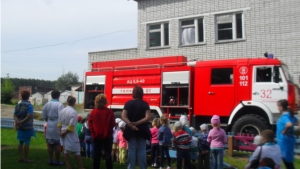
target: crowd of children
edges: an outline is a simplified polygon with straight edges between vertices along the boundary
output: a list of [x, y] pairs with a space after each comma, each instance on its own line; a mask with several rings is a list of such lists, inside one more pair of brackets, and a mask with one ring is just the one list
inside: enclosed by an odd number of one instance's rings
[[[224, 130], [220, 128], [220, 116], [214, 115], [211, 120], [212, 129], [210, 131], [207, 124], [200, 124], [200, 132], [198, 132], [192, 127], [187, 126], [187, 116], [181, 116], [180, 120], [174, 123], [173, 131], [169, 126], [169, 122], [167, 117], [163, 116], [153, 119], [152, 123], [152, 127], [150, 130], [152, 137], [150, 141], [151, 145], [151, 167], [163, 169], [164, 165], [164, 157], [167, 157], [167, 165], [166, 169], [170, 169], [171, 161], [169, 150], [171, 146], [176, 149], [177, 163], [177, 169], [181, 169], [184, 162], [184, 167], [188, 169], [192, 169], [192, 161], [196, 163], [195, 159], [197, 159], [197, 169], [223, 169], [224, 144], [228, 141]], [[275, 134], [270, 130], [262, 131], [262, 135], [257, 136], [254, 138], [254, 142], [258, 147], [250, 158], [250, 163], [244, 168], [248, 169], [251, 168], [251, 161], [259, 155], [261, 160], [259, 169], [280, 169], [280, 149], [274, 142]], [[115, 118], [116, 125], [113, 130], [113, 134], [112, 159], [114, 159], [121, 164], [126, 164], [127, 153], [128, 147], [126, 139], [123, 136], [123, 132], [127, 124], [119, 118]], [[89, 113], [86, 118], [82, 119], [81, 116], [78, 116], [78, 122], [76, 127], [76, 131], [80, 140], [84, 154], [88, 158], [93, 158], [93, 143], [87, 120], [89, 116]], [[47, 125], [46, 123], [43, 128], [46, 129]], [[271, 151], [277, 153], [268, 153]], [[158, 161], [158, 156], [160, 157], [160, 161]]]

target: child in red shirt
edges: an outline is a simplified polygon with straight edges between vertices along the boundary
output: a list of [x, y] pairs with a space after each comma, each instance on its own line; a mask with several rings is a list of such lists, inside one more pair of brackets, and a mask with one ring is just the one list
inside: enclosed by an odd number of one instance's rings
[[175, 131], [178, 131], [174, 134], [174, 138], [173, 143], [176, 147], [177, 153], [177, 169], [182, 169], [182, 161], [184, 158], [184, 166], [189, 169], [191, 169], [191, 163], [190, 150], [190, 146], [192, 139], [187, 132], [183, 130], [183, 126], [181, 122], [179, 121], [178, 121], [174, 124], [175, 128]]

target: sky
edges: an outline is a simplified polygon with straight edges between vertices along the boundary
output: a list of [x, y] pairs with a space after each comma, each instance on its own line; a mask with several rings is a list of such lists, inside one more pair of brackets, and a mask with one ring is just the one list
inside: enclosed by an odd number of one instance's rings
[[50, 80], [57, 80], [59, 76], [70, 71], [78, 74], [80, 82], [83, 78], [83, 74], [84, 70], [88, 69], [88, 52], [128, 48], [135, 48], [137, 45], [137, 3], [132, 0], [1, 0], [1, 77], [6, 77], [7, 73], [11, 78], [26, 78]]

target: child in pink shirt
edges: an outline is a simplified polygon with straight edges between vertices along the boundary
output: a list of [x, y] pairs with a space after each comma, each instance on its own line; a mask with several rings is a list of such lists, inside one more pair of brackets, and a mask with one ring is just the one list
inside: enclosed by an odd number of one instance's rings
[[151, 135], [152, 135], [151, 144], [151, 159], [152, 165], [150, 166], [154, 167], [157, 167], [157, 159], [159, 147], [158, 135], [159, 119], [160, 118], [154, 118], [152, 124], [153, 128], [150, 129]]
[[211, 154], [211, 163], [212, 169], [223, 169], [223, 165], [224, 145], [227, 141], [227, 139], [226, 134], [224, 130], [220, 128], [220, 120], [219, 116], [215, 115], [214, 115], [211, 120], [211, 121], [213, 128], [214, 129], [211, 129], [208, 135], [207, 142], [211, 143], [210, 144]]
[[119, 148], [119, 160], [120, 164], [124, 164], [126, 163], [126, 159], [125, 159], [127, 152], [127, 142], [123, 136], [124, 129], [126, 125], [126, 123], [122, 121], [118, 123], [118, 125], [120, 129], [117, 134], [117, 140]]

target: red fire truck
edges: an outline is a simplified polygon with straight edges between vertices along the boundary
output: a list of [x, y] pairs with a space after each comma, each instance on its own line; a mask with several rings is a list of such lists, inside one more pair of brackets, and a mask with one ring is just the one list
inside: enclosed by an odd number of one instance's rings
[[206, 123], [210, 124], [210, 119], [212, 115], [216, 114], [220, 116], [221, 120], [221, 126], [226, 127], [230, 131], [237, 133], [243, 133], [258, 134], [261, 130], [272, 127], [280, 116], [280, 114], [277, 109], [276, 102], [281, 99], [287, 99], [291, 108], [296, 109], [299, 105], [296, 100], [295, 87], [286, 65], [278, 59], [262, 58], [250, 58], [223, 60], [195, 61], [188, 61], [187, 57], [181, 56], [167, 56], [163, 57], [113, 61], [93, 62], [91, 71], [85, 72], [84, 87], [84, 109], [88, 110], [92, 107], [95, 96], [101, 93], [106, 93], [108, 100], [108, 107], [112, 109], [116, 116], [121, 116], [121, 112], [126, 101], [132, 99], [132, 90], [135, 85], [140, 85], [144, 91], [144, 100], [149, 103], [153, 119], [164, 114], [172, 121], [177, 120], [182, 115], [187, 115], [190, 121], [190, 125], [198, 129], [199, 124]]

